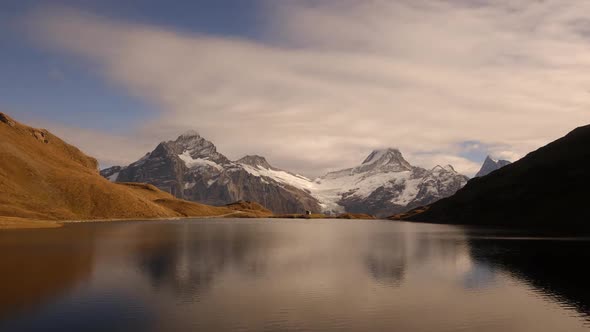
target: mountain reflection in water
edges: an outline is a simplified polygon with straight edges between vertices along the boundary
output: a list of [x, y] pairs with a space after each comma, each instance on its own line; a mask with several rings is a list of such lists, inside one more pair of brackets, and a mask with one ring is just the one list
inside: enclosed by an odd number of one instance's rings
[[433, 330], [524, 331], [584, 330], [590, 302], [586, 271], [582, 268], [588, 257], [589, 242], [514, 238], [509, 233], [448, 226], [377, 221], [311, 220], [229, 220], [218, 220], [78, 224], [50, 230], [26, 230], [0, 233], [0, 331], [67, 330], [229, 330], [384, 330], [429, 331]]
[[535, 289], [539, 296], [548, 297], [566, 307], [570, 307], [590, 321], [590, 271], [585, 264], [590, 261], [590, 238], [522, 238], [517, 235], [507, 237], [500, 233], [496, 238], [488, 235], [484, 237], [473, 235], [470, 239], [471, 254], [474, 260], [488, 264], [497, 269], [508, 272], [511, 276], [528, 284]]

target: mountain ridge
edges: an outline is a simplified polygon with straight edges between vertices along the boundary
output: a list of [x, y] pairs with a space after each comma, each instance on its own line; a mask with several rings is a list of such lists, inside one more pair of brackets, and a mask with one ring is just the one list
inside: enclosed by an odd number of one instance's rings
[[[453, 193], [467, 181], [467, 177], [458, 174], [451, 165], [430, 170], [413, 166], [405, 160], [399, 149], [391, 148], [373, 150], [360, 165], [326, 174], [313, 180], [272, 166], [262, 155], [248, 155], [232, 162], [216, 150], [214, 145], [193, 131], [182, 135], [175, 141], [161, 142], [155, 150], [136, 162], [126, 167], [115, 166], [101, 171], [102, 175], [114, 181], [139, 181], [151, 183], [175, 196], [208, 204], [220, 205], [239, 200], [256, 201], [278, 214], [299, 213], [309, 211], [339, 214], [344, 212], [381, 215], [408, 209], [420, 204], [426, 204]], [[158, 150], [161, 145], [167, 146], [165, 153]]]
[[102, 175], [108, 177], [113, 181], [122, 182], [148, 182], [177, 197], [212, 205], [225, 205], [240, 200], [257, 202], [276, 213], [304, 212], [308, 210], [317, 211], [321, 210], [315, 199], [306, 191], [282, 181], [275, 181], [269, 178], [263, 178], [255, 173], [259, 166], [266, 167], [270, 170], [280, 172], [277, 168], [272, 167], [262, 156], [246, 156], [237, 161], [231, 161], [217, 150], [214, 144], [203, 138], [195, 131], [190, 131], [180, 135], [175, 141], [167, 141], [159, 143], [155, 150], [148, 154], [143, 158], [125, 167], [116, 166], [101, 171]]

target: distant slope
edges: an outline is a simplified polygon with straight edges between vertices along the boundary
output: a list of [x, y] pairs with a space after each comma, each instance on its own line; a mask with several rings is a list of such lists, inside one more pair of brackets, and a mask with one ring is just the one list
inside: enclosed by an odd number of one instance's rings
[[97, 161], [83, 153], [75, 147], [66, 143], [46, 130], [32, 128], [21, 124], [0, 112], [0, 217], [12, 220], [30, 219], [45, 220], [139, 218], [222, 215], [236, 212], [224, 207], [215, 207], [179, 200], [151, 185], [139, 184], [114, 184], [100, 176], [97, 167]]
[[590, 209], [588, 208], [590, 183], [590, 125], [576, 129], [565, 136], [529, 154], [520, 160], [483, 177], [470, 180], [465, 187], [458, 191], [454, 196], [438, 201], [420, 213], [414, 213], [400, 217], [407, 220], [444, 223], [514, 226], [561, 228], [587, 228], [590, 224]]

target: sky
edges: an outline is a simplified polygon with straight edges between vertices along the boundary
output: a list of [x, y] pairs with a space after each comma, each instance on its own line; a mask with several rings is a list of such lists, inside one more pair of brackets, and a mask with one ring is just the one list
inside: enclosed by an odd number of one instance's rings
[[98, 159], [102, 167], [132, 163], [164, 140], [174, 139], [189, 128], [215, 143], [219, 151], [234, 160], [248, 154], [264, 155], [272, 165], [312, 177], [331, 171], [357, 165], [374, 149], [398, 147], [410, 163], [424, 167], [451, 164], [462, 174], [474, 175], [487, 155], [513, 161], [590, 121], [590, 2], [562, 0], [531, 1], [485, 0], [280, 0], [120, 1], [56, 0], [50, 1], [0, 0], [0, 110], [27, 124], [44, 127]]

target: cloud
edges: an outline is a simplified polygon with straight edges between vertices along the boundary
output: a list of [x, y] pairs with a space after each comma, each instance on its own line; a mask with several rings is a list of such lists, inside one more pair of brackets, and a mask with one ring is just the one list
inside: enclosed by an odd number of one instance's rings
[[147, 153], [153, 150], [158, 145], [157, 141], [153, 142], [149, 140], [138, 140], [133, 136], [128, 136], [111, 133], [107, 133], [91, 129], [68, 126], [49, 121], [34, 121], [27, 121], [26, 124], [39, 128], [45, 128], [68, 143], [74, 145], [84, 152], [100, 161], [100, 167], [104, 168], [116, 165], [127, 164], [137, 160]]
[[105, 76], [132, 94], [158, 107], [160, 114], [157, 119], [140, 123], [129, 131], [135, 135], [172, 138], [183, 129], [195, 128], [218, 145], [219, 150], [233, 159], [249, 153], [265, 154], [277, 166], [311, 175], [358, 164], [371, 149], [389, 146], [399, 147], [409, 160], [426, 167], [452, 162], [457, 170], [471, 175], [476, 171], [475, 162], [461, 155], [460, 142], [473, 141], [502, 149], [490, 153], [517, 158], [588, 121], [590, 78], [586, 73], [590, 64], [589, 21], [590, 3], [563, 1], [524, 2], [514, 5], [512, 1], [428, 1], [424, 0], [390, 1], [343, 0], [318, 2], [269, 1], [266, 8], [268, 20], [266, 39], [255, 40], [182, 33], [160, 27], [113, 20], [70, 9], [43, 8], [27, 16], [29, 32], [50, 47], [88, 59], [101, 68]]

